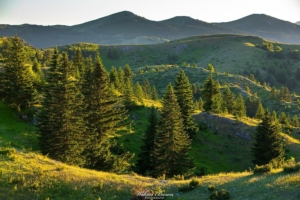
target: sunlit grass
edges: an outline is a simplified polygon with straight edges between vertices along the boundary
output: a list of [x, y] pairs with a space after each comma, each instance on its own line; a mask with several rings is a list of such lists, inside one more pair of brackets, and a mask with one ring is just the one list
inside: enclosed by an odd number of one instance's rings
[[249, 42], [247, 42], [243, 44], [246, 44], [244, 45], [251, 47], [255, 47], [255, 45]]

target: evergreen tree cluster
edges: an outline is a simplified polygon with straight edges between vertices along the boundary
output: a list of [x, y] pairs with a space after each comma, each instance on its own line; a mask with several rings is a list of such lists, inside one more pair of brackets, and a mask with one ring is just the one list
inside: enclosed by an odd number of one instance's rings
[[291, 100], [291, 95], [289, 89], [285, 86], [283, 86], [279, 89], [281, 90], [278, 90], [274, 87], [271, 88], [270, 97], [269, 95], [270, 100], [281, 101], [285, 101], [290, 102]]
[[194, 111], [193, 96], [190, 82], [182, 69], [178, 74], [175, 81], [175, 87], [169, 84], [162, 99], [162, 104], [163, 106], [160, 112], [160, 119], [157, 118], [157, 113], [154, 108], [151, 108], [149, 119], [149, 124], [144, 137], [143, 143], [137, 164], [137, 171], [142, 174], [157, 177], [163, 176], [170, 178], [179, 175], [190, 176], [195, 165], [188, 153], [191, 148], [192, 139], [195, 135], [198, 129], [192, 117]]
[[1, 86], [1, 98], [3, 98], [5, 103], [11, 107], [21, 112], [25, 110], [30, 107], [34, 100], [36, 89], [34, 84], [33, 77], [40, 73], [40, 77], [42, 74], [38, 65], [34, 65], [34, 69], [36, 72], [32, 72], [32, 68], [29, 64], [29, 57], [25, 49], [24, 43], [22, 41], [19, 37], [16, 36], [11, 39], [11, 46], [8, 47], [5, 62], [3, 69], [3, 73], [1, 76], [0, 84]]
[[217, 114], [226, 113], [232, 114], [236, 116], [237, 118], [241, 118], [246, 116], [246, 109], [245, 105], [244, 100], [241, 94], [240, 94], [236, 97], [235, 98], [235, 94], [231, 92], [229, 87], [226, 87], [224, 93], [221, 93], [220, 88], [220, 84], [216, 81], [213, 80], [212, 75], [211, 73], [210, 75], [205, 82], [204, 82], [202, 91], [202, 95], [204, 99], [204, 106], [203, 104], [204, 111], [208, 112], [212, 112]]
[[137, 81], [134, 85], [132, 82], [132, 77], [134, 74], [131, 69], [129, 65], [125, 65], [124, 69], [121, 67], [117, 70], [113, 65], [110, 72], [110, 84], [112, 91], [116, 91], [122, 94], [123, 94], [123, 98], [126, 108], [131, 109], [135, 106], [135, 101], [137, 101], [143, 104], [143, 100], [146, 99], [158, 100], [158, 92], [155, 86], [151, 86], [149, 81], [147, 79], [143, 81], [142, 85], [138, 82]]
[[40, 138], [40, 144], [42, 153], [52, 158], [69, 164], [87, 167], [92, 169], [115, 172], [120, 172], [126, 170], [129, 166], [128, 161], [134, 156], [128, 152], [118, 155], [112, 153], [111, 148], [116, 145], [115, 141], [111, 139], [116, 130], [121, 127], [128, 126], [126, 110], [120, 106], [121, 99], [110, 91], [110, 77], [103, 65], [98, 53], [96, 56], [94, 64], [91, 57], [86, 59], [84, 74], [82, 78], [79, 78], [77, 73], [80, 68], [76, 64], [78, 60], [69, 61], [67, 53], [59, 54], [56, 48], [50, 62], [50, 67], [47, 73], [45, 85], [43, 89], [44, 99], [42, 103], [42, 108], [38, 115]]

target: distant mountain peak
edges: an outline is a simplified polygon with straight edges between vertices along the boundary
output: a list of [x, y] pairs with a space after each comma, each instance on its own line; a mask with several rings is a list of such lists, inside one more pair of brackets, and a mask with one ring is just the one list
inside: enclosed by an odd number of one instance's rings
[[126, 11], [121, 11], [113, 14], [108, 16], [120, 16], [129, 17], [133, 17], [137, 16], [137, 15], [129, 11], [128, 11], [124, 10]]
[[300, 21], [299, 21], [297, 22], [295, 23], [299, 25], [300, 25]]
[[190, 17], [188, 16], [177, 16], [175, 17], [161, 21], [160, 22], [167, 24], [177, 25], [181, 26], [186, 25], [202, 22], [203, 23], [207, 23]]

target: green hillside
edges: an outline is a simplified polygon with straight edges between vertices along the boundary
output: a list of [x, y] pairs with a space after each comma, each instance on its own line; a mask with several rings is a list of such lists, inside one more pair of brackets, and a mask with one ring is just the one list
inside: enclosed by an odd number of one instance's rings
[[[236, 35], [216, 35], [212, 36], [198, 36], [155, 45], [104, 46], [93, 44], [79, 44], [59, 47], [60, 52], [67, 51], [72, 62], [68, 62], [67, 54], [57, 55], [59, 62], [56, 71], [49, 70], [50, 63], [55, 64], [51, 58], [53, 49], [38, 50], [21, 41], [25, 48], [20, 51], [24, 58], [22, 67], [32, 73], [28, 75], [30, 81], [34, 74], [40, 75], [39, 81], [32, 84], [37, 94], [28, 106], [17, 111], [11, 109], [1, 101], [0, 110], [0, 199], [141, 199], [134, 194], [149, 191], [174, 195], [166, 199], [207, 199], [215, 186], [217, 190], [225, 189], [229, 192], [232, 199], [296, 199], [300, 197], [299, 189], [300, 183], [298, 167], [293, 173], [287, 173], [287, 165], [293, 165], [300, 160], [299, 109], [300, 111], [299, 82], [300, 46], [272, 43], [256, 37]], [[244, 98], [248, 117], [240, 117], [229, 114], [225, 109], [214, 114], [212, 109], [207, 112], [192, 109], [194, 120], [199, 129], [191, 144], [191, 149], [186, 155], [192, 156], [195, 164], [190, 180], [185, 180], [181, 175], [165, 180], [164, 175], [155, 179], [137, 175], [137, 162], [146, 129], [149, 124], [148, 117], [152, 104], [158, 109], [165, 108], [166, 101], [138, 98], [136, 86], [137, 81], [142, 85], [145, 80], [149, 80], [150, 85], [157, 88], [160, 97], [164, 94], [167, 85], [174, 82], [178, 72], [183, 69], [192, 86], [195, 100], [205, 96], [205, 81], [210, 76], [214, 80], [210, 89], [214, 86], [223, 93], [227, 87], [237, 96], [241, 94], [240, 99]], [[53, 115], [45, 124], [56, 118], [58, 123], [66, 118], [58, 116], [57, 112], [67, 108], [62, 115], [72, 113], [69, 123], [62, 124], [62, 129], [67, 131], [53, 134], [52, 137], [64, 135], [77, 120], [71, 117], [82, 115], [82, 123], [88, 115], [98, 123], [107, 120], [103, 115], [112, 116], [112, 122], [120, 117], [108, 112], [89, 113], [99, 108], [106, 109], [109, 102], [102, 102], [104, 95], [111, 96], [111, 107], [116, 110], [120, 108], [119, 96], [126, 107], [126, 95], [130, 97], [131, 104], [128, 108], [128, 116], [124, 113], [123, 121], [116, 124], [107, 124], [108, 128], [115, 127], [107, 132], [107, 142], [117, 141], [117, 145], [109, 148], [113, 155], [123, 155], [126, 151], [135, 154], [128, 166], [117, 170], [120, 174], [110, 173], [71, 166], [52, 159], [50, 154], [42, 156], [44, 146], [37, 142], [50, 141], [48, 128], [41, 134], [46, 140], [39, 140], [37, 127], [32, 124], [35, 120], [34, 116], [42, 107], [49, 108], [57, 106], [55, 110], [51, 111]], [[278, 122], [272, 119], [278, 131], [278, 136], [285, 144], [285, 163], [265, 173], [256, 173], [259, 168], [252, 164], [252, 148], [255, 142], [256, 128], [261, 120], [249, 117], [249, 110], [255, 114], [256, 109], [247, 103], [251, 98], [259, 100], [267, 110], [277, 112]], [[80, 68], [75, 68], [74, 52], [79, 45], [84, 57], [94, 56], [99, 50], [104, 63], [109, 70], [112, 65], [117, 67], [129, 64], [133, 70], [133, 75], [129, 67], [125, 67], [122, 83], [127, 85], [122, 90], [115, 86], [98, 57], [94, 71], [90, 60], [90, 69], [83, 78], [79, 72]], [[12, 80], [7, 78], [9, 70], [0, 73], [1, 80], [0, 97], [7, 101], [6, 94], [12, 94], [8, 89]], [[5, 63], [6, 49], [10, 44], [10, 38], [0, 38], [1, 66]], [[81, 93], [86, 95], [85, 104], [96, 96], [101, 104], [96, 104], [88, 110], [83, 109], [84, 105]], [[85, 129], [87, 139], [80, 137], [75, 142], [83, 140], [90, 145], [99, 145], [92, 142], [96, 137], [91, 137], [93, 130]], [[49, 77], [53, 75], [52, 83], [48, 82], [48, 89], [52, 86], [53, 91], [48, 95], [42, 78], [45, 74]], [[68, 87], [76, 89], [76, 96], [64, 92], [64, 87], [57, 87], [69, 82]], [[70, 96], [72, 100], [67, 106], [56, 100]], [[270, 99], [274, 86], [278, 89], [277, 98]], [[63, 65], [70, 70], [69, 74], [59, 70]], [[43, 96], [48, 97], [49, 104], [41, 104]], [[101, 78], [95, 80], [97, 70], [101, 70]], [[126, 159], [116, 162], [117, 166], [127, 163]], [[82, 136], [82, 126], [77, 126], [78, 135]], [[284, 112], [289, 117], [282, 119], [280, 112]], [[298, 125], [292, 121], [291, 117], [297, 117]], [[64, 138], [60, 137], [54, 143], [63, 142]], [[62, 75], [68, 79], [54, 79]], [[290, 87], [291, 93], [287, 92], [284, 86]], [[100, 89], [95, 89], [97, 82], [99, 80]], [[62, 92], [60, 98], [55, 98], [58, 92]], [[191, 93], [191, 107], [194, 106]], [[79, 106], [74, 110], [75, 101]], [[82, 147], [87, 148], [88, 145], [82, 143]], [[100, 119], [94, 116], [99, 113]], [[130, 96], [130, 90], [135, 96]], [[182, 116], [179, 111], [178, 119]], [[34, 65], [37, 71], [33, 72]], [[48, 147], [52, 148], [53, 142]], [[172, 101], [176, 101], [176, 95]], [[174, 108], [170, 107], [166, 112]], [[192, 188], [189, 184], [195, 184]], [[163, 129], [164, 123], [160, 124]], [[95, 83], [91, 88], [91, 83]]]
[[[104, 64], [108, 70], [113, 66], [117, 67], [129, 64], [138, 76], [140, 70], [142, 70], [145, 76], [151, 77], [150, 73], [177, 66], [182, 67], [183, 64], [192, 67], [195, 63], [198, 68], [207, 68], [208, 63], [212, 64], [218, 72], [228, 72], [231, 74], [247, 75], [254, 74], [256, 79], [262, 84], [265, 82], [278, 87], [288, 84], [290, 90], [298, 90], [299, 83], [295, 78], [295, 73], [300, 64], [300, 45], [292, 45], [276, 43], [271, 43], [275, 50], [278, 46], [283, 50], [278, 53], [262, 49], [265, 40], [257, 37], [237, 35], [211, 35], [207, 36], [197, 36], [173, 41], [160, 44], [148, 45], [131, 45], [109, 46], [86, 44], [69, 45], [60, 47], [60, 51], [68, 51], [70, 56], [74, 55], [75, 46], [80, 46], [85, 56], [94, 55], [96, 50], [99, 50]], [[197, 82], [196, 75], [191, 82]], [[286, 73], [282, 81], [283, 70]], [[163, 81], [169, 81], [164, 79]]]
[[[149, 190], [158, 191], [164, 191], [163, 194], [173, 194], [168, 199], [195, 200], [208, 198], [210, 194], [208, 187], [215, 186], [217, 190], [225, 189], [229, 192], [232, 199], [264, 199], [268, 198], [285, 199], [296, 199], [300, 197], [299, 188], [300, 184], [299, 173], [288, 174], [279, 170], [275, 170], [269, 173], [261, 175], [257, 175], [242, 169], [251, 163], [244, 158], [248, 158], [249, 144], [244, 140], [240, 138], [229, 137], [229, 135], [220, 133], [214, 133], [208, 130], [199, 134], [193, 145], [194, 149], [192, 153], [196, 161], [208, 169], [230, 171], [230, 167], [239, 171], [246, 171], [241, 173], [236, 172], [208, 175], [197, 178], [200, 185], [193, 190], [188, 192], [181, 192], [177, 190], [189, 184], [190, 180], [162, 180], [139, 176], [131, 172], [127, 174], [121, 175], [84, 169], [64, 164], [50, 159], [35, 152], [29, 149], [36, 145], [36, 135], [34, 135], [35, 129], [33, 126], [20, 121], [13, 111], [1, 104], [0, 118], [1, 135], [0, 152], [1, 156], [0, 169], [0, 198], [9, 200], [50, 199], [103, 199], [107, 200], [114, 199], [128, 199], [138, 192]], [[296, 151], [295, 147], [299, 150], [299, 141], [294, 140], [290, 140], [290, 144], [294, 145], [294, 149], [290, 145], [291, 153]], [[257, 122], [249, 120], [244, 122], [251, 126]], [[138, 131], [133, 135], [140, 135]], [[140, 125], [140, 122], [136, 122], [135, 125]], [[14, 130], [17, 124], [18, 129]], [[135, 138], [132, 134], [130, 138]], [[139, 110], [136, 114], [143, 111]], [[21, 144], [17, 141], [23, 141]], [[29, 139], [31, 143], [27, 142]]]

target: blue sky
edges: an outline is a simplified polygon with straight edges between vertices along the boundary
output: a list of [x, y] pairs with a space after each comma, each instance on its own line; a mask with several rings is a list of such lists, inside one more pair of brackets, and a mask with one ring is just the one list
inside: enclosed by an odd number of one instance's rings
[[261, 14], [266, 14], [284, 20], [292, 22], [300, 21], [300, 0], [182, 0], [178, 1], [174, 0], [88, 0], [0, 0], [0, 24], [22, 24], [27, 23], [31, 24], [50, 25], [58, 24], [71, 25], [78, 24], [103, 17], [114, 13], [126, 10], [151, 20], [157, 21], [167, 19], [176, 16], [189, 16], [193, 18], [208, 22], [223, 22], [235, 20], [254, 13]]

